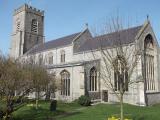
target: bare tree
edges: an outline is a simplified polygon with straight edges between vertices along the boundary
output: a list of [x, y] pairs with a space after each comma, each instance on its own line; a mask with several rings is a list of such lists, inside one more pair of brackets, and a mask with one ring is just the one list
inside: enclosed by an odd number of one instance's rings
[[48, 74], [48, 76], [45, 83], [45, 95], [44, 93], [45, 97], [45, 100], [50, 100], [51, 96], [52, 93], [55, 97], [55, 93], [58, 88], [58, 86], [56, 82], [57, 79], [55, 75], [55, 72], [53, 73]]
[[[19, 97], [22, 98], [22, 96], [28, 92], [26, 88], [30, 88], [28, 82], [29, 79], [27, 79], [24, 73], [26, 72], [26, 71], [25, 67], [22, 67], [22, 65], [18, 63], [17, 62], [10, 59], [2, 56], [1, 58], [0, 65], [1, 63], [0, 80], [0, 92], [3, 98], [5, 97], [6, 99], [6, 107], [5, 118], [8, 119], [8, 116], [13, 112], [14, 106], [14, 99], [16, 92], [21, 91], [21, 94], [19, 94]], [[27, 84], [28, 86], [28, 87], [26, 86]]]
[[[133, 75], [137, 66], [139, 59], [139, 51], [136, 46], [136, 43], [132, 44], [125, 44], [123, 41], [123, 37], [121, 37], [121, 31], [123, 30], [123, 26], [122, 23], [118, 17], [117, 18], [113, 18], [110, 23], [104, 26], [104, 32], [102, 33], [107, 33], [111, 34], [114, 32], [115, 37], [114, 40], [110, 40], [110, 37], [108, 37], [104, 39], [103, 37], [99, 37], [99, 44], [100, 48], [99, 49], [101, 56], [101, 63], [100, 76], [103, 81], [104, 82], [107, 89], [114, 93], [115, 97], [116, 96], [120, 103], [120, 119], [122, 120], [124, 119], [123, 104], [123, 100], [125, 92], [128, 91], [129, 87], [131, 87], [132, 84], [137, 83], [141, 81], [141, 79], [133, 79]], [[113, 46], [112, 47], [106, 48], [104, 42], [109, 41], [108, 43]], [[96, 55], [95, 51], [92, 50], [92, 53], [95, 60], [97, 58]], [[128, 37], [130, 36], [126, 36], [124, 37]]]
[[33, 85], [33, 91], [31, 91], [37, 93], [35, 94], [36, 100], [36, 108], [38, 108], [38, 103], [39, 99], [42, 99], [40, 98], [45, 97], [46, 100], [50, 100], [51, 94], [54, 94], [56, 90], [57, 86], [56, 88], [56, 80], [55, 73], [50, 73], [48, 72], [46, 67], [43, 63], [42, 55], [41, 53], [38, 57], [39, 61], [37, 62], [35, 61], [36, 59], [35, 55], [33, 55], [27, 58], [29, 59], [26, 59], [27, 65], [30, 66], [31, 70], [29, 71], [32, 71], [31, 76], [33, 77], [31, 77]]
[[35, 64], [31, 64], [30, 62], [26, 62], [20, 63], [20, 61], [15, 61], [1, 55], [0, 58], [0, 92], [1, 98], [6, 98], [6, 104], [5, 119], [7, 120], [13, 111], [15, 103], [15, 96], [18, 96], [18, 100], [21, 101], [26, 95], [27, 97], [29, 93], [36, 92], [37, 94], [36, 99], [37, 97], [36, 106], [38, 106], [38, 101], [41, 96], [40, 95], [41, 92], [44, 91], [50, 84], [48, 91], [53, 92], [54, 92], [55, 87], [53, 86], [55, 85], [53, 80], [52, 76], [48, 74], [47, 70], [43, 67]]

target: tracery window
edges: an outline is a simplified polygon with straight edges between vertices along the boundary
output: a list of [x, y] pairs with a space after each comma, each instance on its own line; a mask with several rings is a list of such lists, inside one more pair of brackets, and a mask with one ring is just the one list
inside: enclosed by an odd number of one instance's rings
[[153, 39], [151, 35], [149, 35], [151, 34], [147, 35], [144, 41], [145, 55], [145, 76], [147, 89], [148, 91], [155, 90], [155, 86], [154, 73], [154, 48]]
[[127, 65], [124, 58], [121, 56], [117, 56], [117, 58], [115, 59], [113, 64], [114, 68], [114, 85], [115, 91], [120, 91], [121, 87], [119, 86], [123, 85], [122, 86], [123, 91], [128, 91], [128, 74]]
[[95, 67], [93, 67], [92, 69], [91, 67], [90, 74], [89, 86], [89, 90], [92, 91], [97, 91], [97, 85], [98, 87], [97, 80], [97, 71]]
[[61, 95], [70, 96], [70, 75], [68, 71], [64, 70], [60, 73], [61, 77]]

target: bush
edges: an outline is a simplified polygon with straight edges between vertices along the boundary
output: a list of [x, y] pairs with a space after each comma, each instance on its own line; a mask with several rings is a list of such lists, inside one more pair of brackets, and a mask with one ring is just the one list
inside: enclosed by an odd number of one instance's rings
[[85, 106], [90, 106], [91, 104], [91, 98], [88, 96], [83, 95], [79, 97], [78, 102], [80, 105]]
[[0, 120], [2, 119], [5, 114], [5, 112], [4, 111], [0, 109]]
[[0, 107], [0, 120], [5, 116], [6, 112], [6, 108], [4, 107]]
[[58, 101], [55, 100], [51, 101], [50, 107], [50, 111], [56, 111], [57, 103], [57, 102]]
[[13, 102], [14, 104], [18, 104], [21, 103], [21, 100], [19, 96], [14, 96], [13, 98]]

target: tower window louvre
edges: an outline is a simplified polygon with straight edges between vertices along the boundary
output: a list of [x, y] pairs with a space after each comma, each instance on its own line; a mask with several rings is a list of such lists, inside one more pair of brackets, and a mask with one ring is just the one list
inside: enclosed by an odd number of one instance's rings
[[38, 31], [38, 22], [35, 18], [34, 20], [33, 18], [31, 26], [31, 30], [32, 32], [37, 33]]

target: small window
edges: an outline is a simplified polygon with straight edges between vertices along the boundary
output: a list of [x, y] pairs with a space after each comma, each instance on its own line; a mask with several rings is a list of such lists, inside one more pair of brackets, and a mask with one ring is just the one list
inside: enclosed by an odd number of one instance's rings
[[51, 51], [48, 55], [48, 62], [49, 64], [53, 64], [53, 53]]
[[32, 56], [30, 56], [29, 58], [29, 62], [32, 66], [34, 63], [35, 58]]
[[38, 57], [39, 61], [39, 65], [42, 65], [43, 63], [43, 55], [41, 53]]
[[37, 33], [38, 31], [38, 22], [35, 18], [34, 20], [33, 18], [31, 26], [31, 30], [32, 32]]
[[63, 49], [61, 52], [61, 63], [64, 63], [65, 61], [65, 51]]
[[20, 30], [20, 20], [18, 18], [16, 21], [16, 32], [19, 32]]
[[153, 48], [154, 47], [153, 40], [152, 36], [150, 35], [151, 34], [147, 35], [144, 42], [144, 46], [146, 49], [149, 48]]

